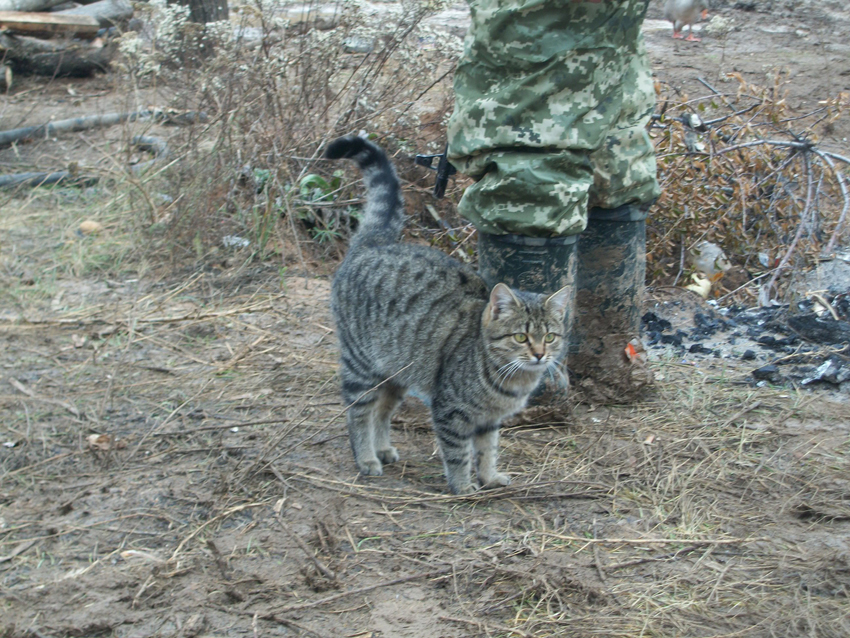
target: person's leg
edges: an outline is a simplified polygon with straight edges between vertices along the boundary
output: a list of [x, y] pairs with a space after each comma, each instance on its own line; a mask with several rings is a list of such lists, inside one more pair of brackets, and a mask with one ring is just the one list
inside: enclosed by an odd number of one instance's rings
[[624, 102], [621, 117], [600, 149], [591, 154], [594, 171], [594, 183], [589, 194], [590, 206], [587, 227], [579, 237], [576, 282], [576, 306], [571, 338], [570, 367], [589, 400], [606, 402], [627, 402], [635, 399], [653, 378], [644, 364], [644, 350], [639, 336], [646, 263], [645, 221], [647, 209], [659, 194], [654, 148], [646, 130], [654, 105], [654, 89], [642, 38], [638, 38], [630, 66], [623, 79], [628, 99]]
[[550, 293], [573, 281], [575, 238], [587, 225], [587, 212], [597, 173], [590, 155], [602, 148], [631, 98], [623, 88], [646, 6], [646, 0], [623, 0], [597, 3], [568, 0], [470, 0], [472, 23], [455, 77], [456, 104], [449, 126], [449, 158], [458, 170], [477, 179], [465, 192], [458, 211], [479, 229], [479, 267], [490, 286], [500, 281], [517, 288]]

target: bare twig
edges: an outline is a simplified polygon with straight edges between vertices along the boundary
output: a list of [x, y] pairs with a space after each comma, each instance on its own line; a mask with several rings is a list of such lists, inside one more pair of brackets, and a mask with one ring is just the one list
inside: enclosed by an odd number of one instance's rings
[[827, 163], [837, 180], [843, 199], [843, 206], [838, 220], [834, 229], [833, 234], [823, 252], [828, 255], [833, 251], [840, 235], [840, 232], [845, 221], [850, 205], [850, 196], [842, 174], [836, 167], [831, 158], [835, 155], [814, 149], [813, 152]]
[[180, 542], [168, 560], [175, 561], [186, 544], [192, 539], [209, 526], [226, 518], [235, 513], [249, 509], [266, 505], [268, 501], [247, 503], [235, 506], [216, 516], [200, 525]]
[[811, 206], [813, 195], [813, 177], [811, 167], [811, 160], [808, 154], [804, 154], [804, 163], [807, 181], [807, 191], [806, 198], [803, 210], [800, 216], [800, 221], [795, 235], [793, 240], [779, 264], [774, 271], [772, 276], [768, 283], [761, 288], [759, 292], [759, 302], [761, 306], [766, 306], [770, 304], [771, 290], [775, 284], [781, 271], [786, 268], [790, 259], [805, 228]]
[[416, 574], [355, 589], [333, 595], [314, 601], [290, 605], [264, 614], [260, 613], [259, 617], [263, 619], [278, 621], [277, 616], [280, 615], [321, 606], [334, 602], [353, 595], [358, 595], [386, 587], [389, 587], [421, 579], [429, 579], [441, 577], [451, 573], [452, 567], [446, 567], [441, 569], [423, 573]]
[[530, 638], [534, 635], [518, 629], [499, 624], [489, 623], [473, 619], [469, 619], [447, 616], [439, 616], [440, 619], [452, 622], [474, 626], [480, 630], [486, 631], [489, 635], [492, 632], [504, 632], [524, 638]]
[[278, 522], [284, 530], [296, 543], [299, 547], [310, 559], [318, 570], [328, 579], [334, 581], [336, 580], [336, 574], [321, 562], [304, 542], [283, 519], [281, 515], [277, 512], [276, 517]]
[[19, 391], [36, 401], [59, 406], [65, 409], [79, 419], [82, 413], [73, 405], [65, 401], [41, 396], [37, 394], [32, 390], [28, 388], [12, 377], [8, 377], [8, 382]]

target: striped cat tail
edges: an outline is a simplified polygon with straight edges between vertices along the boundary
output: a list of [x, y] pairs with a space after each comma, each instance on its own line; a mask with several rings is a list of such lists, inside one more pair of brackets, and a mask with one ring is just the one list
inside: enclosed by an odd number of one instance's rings
[[369, 141], [356, 136], [338, 138], [329, 144], [324, 154], [325, 159], [333, 159], [348, 158], [356, 161], [363, 174], [367, 190], [367, 201], [360, 227], [351, 244], [352, 248], [365, 242], [374, 245], [394, 243], [399, 240], [404, 223], [403, 206], [400, 185], [394, 169], [387, 156], [381, 148]]

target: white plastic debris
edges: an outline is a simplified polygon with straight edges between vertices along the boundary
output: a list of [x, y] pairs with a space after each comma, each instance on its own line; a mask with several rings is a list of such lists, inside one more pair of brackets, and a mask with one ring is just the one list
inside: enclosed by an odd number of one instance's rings
[[227, 248], [242, 248], [246, 247], [250, 245], [250, 240], [234, 235], [229, 235], [222, 238], [222, 244]]
[[697, 273], [693, 273], [691, 278], [693, 283], [684, 287], [698, 294], [706, 300], [710, 292], [712, 283], [710, 279], [701, 276]]

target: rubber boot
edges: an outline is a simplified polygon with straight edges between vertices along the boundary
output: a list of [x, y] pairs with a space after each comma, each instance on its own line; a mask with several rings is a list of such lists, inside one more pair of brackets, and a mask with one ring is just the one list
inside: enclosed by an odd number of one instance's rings
[[584, 400], [600, 403], [626, 403], [637, 399], [652, 381], [652, 375], [646, 366], [645, 350], [640, 338], [641, 309], [645, 285], [646, 253], [645, 216], [649, 205], [627, 205], [611, 210], [594, 208], [589, 211], [587, 228], [579, 237], [577, 251], [576, 304], [571, 336], [570, 367]]
[[[553, 293], [568, 285], [574, 293], [577, 236], [549, 238], [537, 238], [518, 235], [492, 235], [479, 232], [478, 248], [479, 272], [490, 288], [501, 282], [520, 290], [538, 293]], [[564, 404], [569, 396], [569, 379], [567, 373], [566, 350], [557, 369], [546, 375], [528, 403], [536, 406]], [[567, 307], [564, 329], [564, 335], [570, 335], [574, 302], [570, 302]]]

